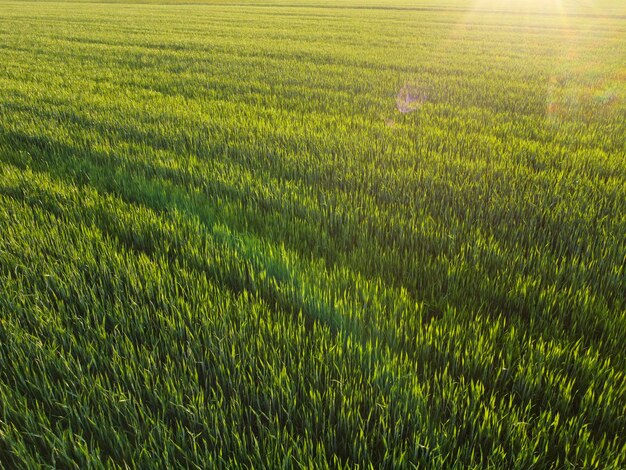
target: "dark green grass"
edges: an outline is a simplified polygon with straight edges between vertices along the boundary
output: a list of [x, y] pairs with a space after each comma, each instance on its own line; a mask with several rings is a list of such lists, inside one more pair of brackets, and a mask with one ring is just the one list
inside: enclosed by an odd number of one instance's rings
[[[0, 467], [178, 467], [255, 466], [495, 468], [620, 468], [626, 465], [626, 381], [626, 160], [625, 13], [617, 2], [558, 6], [527, 2], [449, 2], [442, 4], [399, 2], [323, 4], [81, 4], [0, 2]], [[403, 88], [424, 94], [424, 102], [413, 113], [399, 114], [395, 100]]]

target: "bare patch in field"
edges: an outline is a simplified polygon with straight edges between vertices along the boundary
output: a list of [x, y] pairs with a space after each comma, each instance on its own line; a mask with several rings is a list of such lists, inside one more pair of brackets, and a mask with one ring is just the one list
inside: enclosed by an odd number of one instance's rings
[[398, 91], [396, 98], [396, 108], [400, 113], [405, 114], [413, 112], [419, 109], [428, 99], [428, 94], [425, 89], [414, 84], [406, 84]]

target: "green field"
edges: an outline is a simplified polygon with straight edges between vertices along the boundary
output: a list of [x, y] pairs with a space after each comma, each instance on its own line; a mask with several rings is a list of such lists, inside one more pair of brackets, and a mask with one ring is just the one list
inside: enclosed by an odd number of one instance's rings
[[55, 3], [0, 0], [0, 468], [230, 468], [626, 468], [626, 4], [618, 0], [379, 0], [240, 2]]

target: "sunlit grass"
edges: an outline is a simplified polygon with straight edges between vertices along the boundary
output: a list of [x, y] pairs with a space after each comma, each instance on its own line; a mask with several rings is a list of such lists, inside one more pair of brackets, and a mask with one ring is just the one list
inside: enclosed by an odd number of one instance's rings
[[624, 91], [624, 21], [618, 2], [390, 2], [368, 3], [351, 0], [338, 4], [130, 4], [0, 3], [0, 456], [0, 467], [129, 467], [310, 466], [388, 468], [419, 466], [430, 468], [622, 468], [626, 463], [626, 361], [622, 352], [626, 337], [626, 111]]

